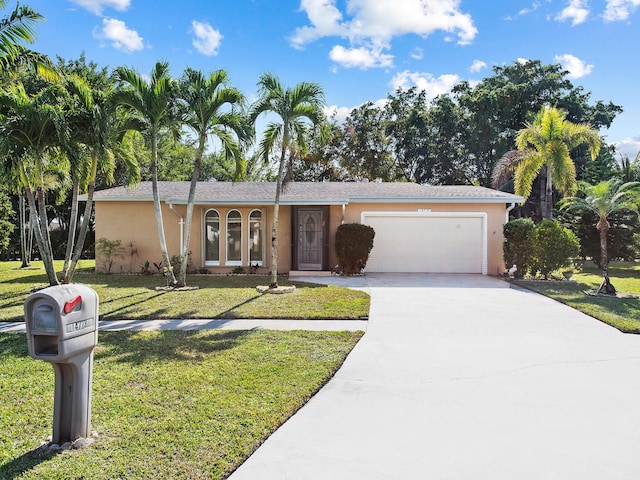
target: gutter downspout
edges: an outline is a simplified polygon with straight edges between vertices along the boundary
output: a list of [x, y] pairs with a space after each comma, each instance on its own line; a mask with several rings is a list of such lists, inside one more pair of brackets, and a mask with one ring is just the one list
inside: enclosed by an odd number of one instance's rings
[[342, 215], [341, 224], [344, 224], [345, 222], [345, 216], [346, 204], [343, 203], [342, 206]]
[[505, 223], [508, 223], [509, 221], [509, 213], [515, 208], [516, 204], [516, 202], [512, 202], [507, 208], [505, 216]]
[[174, 209], [173, 204], [169, 203], [168, 205], [170, 209], [180, 220], [179, 219], [180, 233], [180, 254], [182, 254], [184, 243], [184, 224], [185, 226], [184, 218], [179, 212]]

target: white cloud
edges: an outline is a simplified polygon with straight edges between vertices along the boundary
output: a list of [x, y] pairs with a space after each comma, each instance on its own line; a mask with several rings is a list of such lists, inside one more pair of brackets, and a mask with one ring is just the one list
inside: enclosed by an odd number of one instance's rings
[[395, 91], [399, 89], [405, 90], [413, 86], [417, 87], [420, 91], [425, 91], [428, 101], [440, 95], [449, 93], [456, 84], [460, 82], [461, 78], [457, 75], [453, 74], [447, 74], [436, 77], [428, 73], [403, 71], [395, 75], [391, 81], [391, 85]]
[[419, 47], [417, 47], [410, 53], [411, 58], [416, 59], [414, 60], [419, 60], [423, 59], [424, 53], [423, 49]]
[[614, 143], [616, 149], [619, 153], [627, 156], [632, 159], [636, 159], [636, 155], [640, 154], [640, 135], [632, 138], [626, 138], [619, 142]]
[[577, 79], [590, 74], [595, 66], [587, 64], [582, 60], [570, 54], [564, 54], [555, 56], [555, 61], [561, 64], [563, 68], [569, 72], [568, 78]]
[[558, 21], [562, 21], [571, 20], [573, 26], [583, 23], [587, 18], [590, 12], [587, 6], [586, 0], [570, 0], [568, 5], [554, 18]]
[[534, 2], [531, 7], [527, 8], [521, 9], [518, 13], [519, 16], [523, 16], [536, 11], [540, 7], [540, 3], [538, 2]]
[[469, 69], [471, 73], [476, 73], [484, 69], [488, 66], [486, 62], [479, 60], [474, 60], [474, 61]]
[[192, 42], [193, 46], [201, 53], [208, 56], [215, 56], [219, 47], [223, 37], [220, 32], [207, 23], [194, 20], [192, 22], [192, 26], [195, 37]]
[[[439, 31], [456, 36], [459, 44], [470, 44], [478, 32], [470, 15], [459, 11], [460, 0], [404, 0], [400, 3], [396, 0], [347, 0], [344, 13], [337, 6], [337, 0], [301, 0], [301, 10], [306, 12], [310, 25], [297, 28], [290, 38], [291, 45], [296, 48], [302, 48], [306, 44], [323, 37], [340, 37], [349, 40], [349, 48], [341, 47], [340, 53], [351, 52], [355, 53], [362, 48], [372, 51], [370, 45], [389, 47], [393, 37], [414, 34], [424, 37]], [[386, 66], [386, 61], [373, 62], [377, 66]], [[332, 51], [335, 55], [336, 46]]]
[[112, 8], [119, 11], [124, 11], [128, 9], [132, 0], [68, 0], [96, 15], [102, 15], [103, 10], [106, 8]]
[[607, 21], [622, 21], [627, 19], [636, 9], [640, 4], [640, 0], [608, 0], [604, 14], [604, 19]]
[[330, 59], [336, 63], [346, 68], [351, 68], [355, 67], [365, 69], [376, 67], [390, 67], [393, 63], [393, 56], [391, 55], [382, 53], [383, 47], [367, 47], [347, 48], [337, 45], [332, 48], [329, 55]]
[[140, 50], [144, 48], [143, 40], [136, 31], [128, 28], [124, 22], [116, 19], [104, 18], [102, 24], [102, 30], [94, 29], [94, 38], [110, 41], [113, 47], [119, 50], [129, 53]]
[[336, 105], [332, 105], [323, 108], [324, 112], [327, 118], [331, 119], [335, 119], [338, 124], [343, 124], [346, 119], [349, 115], [353, 109], [348, 107], [340, 107]]

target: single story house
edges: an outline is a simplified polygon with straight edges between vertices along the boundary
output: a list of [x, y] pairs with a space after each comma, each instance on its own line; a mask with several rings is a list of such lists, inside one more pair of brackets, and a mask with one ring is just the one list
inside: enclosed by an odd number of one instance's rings
[[[503, 257], [503, 226], [511, 209], [524, 199], [514, 195], [478, 186], [432, 186], [398, 182], [293, 182], [286, 185], [282, 193], [279, 214], [278, 272], [283, 273], [298, 271], [330, 271], [338, 262], [333, 246], [336, 229], [341, 223], [360, 223], [372, 226], [375, 231], [374, 246], [365, 270], [371, 272], [413, 272], [501, 274], [505, 268]], [[271, 229], [274, 208], [275, 182], [200, 182], [197, 186], [189, 249], [193, 267], [226, 274], [238, 266], [266, 271], [270, 267]], [[116, 258], [112, 271], [139, 271], [143, 262], [160, 263], [161, 256], [154, 212], [151, 182], [143, 182], [131, 188], [119, 187], [94, 192], [96, 239], [120, 240], [126, 252], [122, 258]], [[158, 182], [169, 256], [178, 255], [183, 241], [189, 182]], [[102, 263], [98, 251], [97, 266]]]

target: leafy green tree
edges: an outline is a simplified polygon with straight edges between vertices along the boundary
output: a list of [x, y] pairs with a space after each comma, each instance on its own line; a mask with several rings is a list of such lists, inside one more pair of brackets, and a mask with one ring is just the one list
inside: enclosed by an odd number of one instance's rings
[[11, 205], [11, 201], [8, 195], [0, 188], [0, 254], [4, 253], [9, 245], [10, 239], [15, 227], [10, 220], [13, 214], [13, 210]]
[[20, 83], [0, 92], [0, 107], [6, 109], [0, 123], [0, 154], [5, 160], [3, 167], [6, 175], [14, 179], [13, 185], [16, 190], [24, 189], [35, 226], [34, 232], [50, 285], [55, 285], [59, 283], [53, 262], [53, 257], [46, 208], [45, 193], [48, 187], [48, 174], [55, 170], [68, 172], [68, 163], [60, 153], [60, 147], [68, 145], [70, 139], [68, 122], [64, 110], [58, 102], [61, 91], [60, 85], [52, 85], [31, 95], [26, 92], [23, 85]]
[[312, 131], [309, 142], [307, 155], [295, 158], [292, 165], [291, 176], [293, 181], [321, 182], [326, 181], [344, 181], [350, 176], [340, 165], [341, 152], [339, 146], [345, 135], [345, 130], [333, 121], [328, 121], [316, 126]]
[[620, 156], [620, 162], [617, 168], [617, 175], [623, 182], [640, 181], [640, 151], [632, 161], [629, 156], [624, 154]]
[[[128, 148], [129, 143], [123, 140], [125, 131], [121, 129], [116, 112], [116, 105], [112, 100], [114, 92], [110, 85], [102, 87], [98, 84], [92, 85], [82, 77], [72, 74], [67, 77], [66, 86], [72, 107], [70, 118], [71, 142], [72, 148], [67, 148], [67, 155], [71, 162], [72, 193], [70, 222], [68, 228], [68, 237], [64, 264], [60, 279], [64, 283], [71, 283], [78, 261], [82, 254], [93, 209], [93, 195], [98, 174], [103, 174], [107, 184], [112, 184], [116, 156], [127, 165], [129, 173], [128, 183], [139, 182], [139, 170], [132, 153]], [[81, 190], [86, 190], [87, 198], [80, 228], [76, 239], [78, 211], [78, 195]]]
[[322, 109], [325, 105], [324, 92], [320, 85], [314, 82], [302, 82], [292, 87], [284, 88], [277, 77], [269, 73], [265, 73], [260, 78], [258, 84], [260, 96], [252, 108], [250, 118], [253, 123], [262, 114], [273, 114], [278, 117], [280, 121], [270, 121], [267, 125], [259, 145], [259, 155], [268, 163], [272, 151], [279, 145], [280, 149], [276, 185], [272, 233], [271, 272], [270, 288], [277, 288], [277, 268], [278, 224], [280, 197], [282, 185], [291, 169], [292, 161], [298, 156], [304, 156], [308, 150], [307, 142], [310, 135], [310, 125], [316, 125], [324, 121], [325, 117]]
[[[638, 244], [634, 235], [640, 231], [640, 218], [637, 213], [632, 210], [623, 209], [610, 215], [608, 219], [610, 226], [607, 235], [607, 258], [611, 260], [616, 259], [631, 261], [638, 258]], [[596, 214], [589, 210], [568, 211], [559, 208], [557, 219], [565, 226], [574, 232], [579, 239], [581, 247], [580, 256], [585, 259], [590, 258], [602, 270], [600, 255], [601, 249], [600, 234], [597, 228], [598, 218]]]
[[598, 220], [596, 227], [600, 235], [600, 265], [603, 271], [603, 280], [597, 292], [598, 294], [603, 291], [608, 294], [615, 294], [615, 288], [611, 284], [608, 272], [608, 262], [607, 235], [610, 228], [609, 217], [614, 213], [623, 210], [632, 210], [637, 212], [640, 201], [640, 182], [634, 182], [622, 183], [619, 179], [613, 179], [601, 182], [596, 185], [592, 185], [582, 182], [580, 186], [581, 197], [570, 197], [563, 200], [562, 209], [582, 211], [587, 210], [593, 212]]
[[[469, 182], [490, 187], [495, 164], [501, 157], [514, 148], [517, 133], [531, 118], [532, 112], [537, 112], [546, 105], [553, 105], [567, 112], [567, 120], [574, 123], [588, 123], [595, 129], [608, 128], [616, 115], [622, 111], [620, 106], [599, 101], [592, 105], [589, 93], [585, 93], [582, 87], [575, 87], [568, 78], [568, 73], [558, 64], [543, 65], [538, 59], [524, 62], [517, 61], [510, 65], [494, 67], [493, 74], [472, 87], [467, 81], [456, 85], [450, 95], [459, 110], [461, 118], [457, 132]], [[578, 173], [583, 172], [580, 162]], [[576, 159], [590, 158], [586, 155]]]
[[[49, 59], [43, 55], [25, 48], [25, 44], [34, 43], [36, 36], [35, 28], [38, 22], [44, 20], [43, 16], [28, 6], [17, 3], [9, 15], [0, 18], [0, 71], [3, 75], [14, 74], [23, 66], [34, 66], [38, 73], [52, 80], [57, 77]], [[4, 9], [7, 5], [7, 0], [0, 0], [0, 8]]]
[[544, 218], [551, 219], [553, 204], [553, 185], [562, 193], [572, 195], [576, 192], [577, 186], [575, 166], [570, 156], [570, 151], [577, 146], [584, 143], [588, 144], [593, 159], [597, 155], [601, 144], [597, 131], [585, 124], [574, 124], [566, 120], [566, 113], [554, 107], [544, 107], [536, 116], [533, 122], [525, 124], [525, 128], [519, 131], [516, 140], [516, 145], [522, 154], [515, 167], [515, 193], [527, 199], [531, 193], [533, 183], [544, 166], [546, 178], [546, 182], [543, 214]]
[[157, 62], [152, 70], [149, 82], [133, 69], [126, 67], [120, 67], [115, 70], [114, 74], [120, 85], [114, 95], [114, 102], [121, 108], [125, 115], [130, 117], [126, 126], [130, 129], [141, 133], [150, 146], [151, 156], [150, 161], [152, 188], [156, 221], [163, 262], [165, 266], [170, 285], [176, 285], [176, 279], [172, 270], [167, 248], [158, 188], [158, 139], [161, 132], [175, 127], [178, 123], [178, 88], [176, 83], [170, 76], [168, 62]]
[[371, 102], [367, 103], [353, 110], [345, 121], [345, 133], [341, 138], [341, 142], [338, 147], [341, 154], [340, 162], [342, 167], [347, 171], [352, 178], [362, 178], [372, 180], [380, 179], [384, 181], [393, 181], [403, 177], [403, 172], [398, 167], [392, 154], [391, 138], [386, 132], [386, 120], [384, 110], [378, 107]]
[[178, 286], [186, 286], [186, 272], [196, 188], [206, 147], [207, 140], [212, 137], [220, 142], [226, 158], [233, 159], [236, 165], [236, 179], [241, 178], [244, 166], [239, 141], [246, 141], [250, 137], [245, 119], [237, 109], [244, 101], [244, 96], [236, 89], [227, 85], [229, 75], [223, 70], [219, 70], [206, 77], [198, 70], [186, 69], [181, 81], [181, 97], [185, 103], [184, 121], [197, 137], [197, 147], [193, 165], [187, 205], [183, 246], [180, 256], [180, 271], [178, 277]]

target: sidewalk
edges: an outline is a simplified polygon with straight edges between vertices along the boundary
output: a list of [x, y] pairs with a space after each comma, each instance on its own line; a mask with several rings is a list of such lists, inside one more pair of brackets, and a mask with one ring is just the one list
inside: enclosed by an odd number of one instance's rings
[[[99, 321], [99, 331], [134, 330], [198, 330], [209, 329], [232, 330], [303, 330], [326, 331], [366, 331], [368, 320], [322, 320], [258, 319], [221, 319], [217, 320], [207, 319], [190, 319], [184, 320], [166, 319], [164, 320], [133, 320]], [[9, 332], [26, 332], [24, 322], [0, 322], [0, 333]]]

